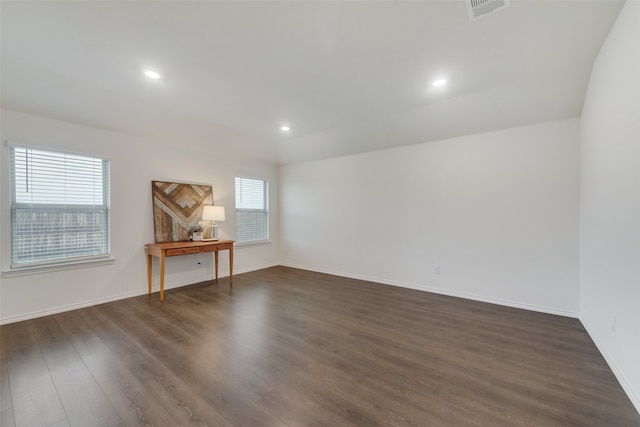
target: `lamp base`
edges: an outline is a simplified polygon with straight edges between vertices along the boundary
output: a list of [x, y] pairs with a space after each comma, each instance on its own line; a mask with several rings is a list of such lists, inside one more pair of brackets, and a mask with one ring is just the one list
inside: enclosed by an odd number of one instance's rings
[[218, 225], [214, 223], [212, 223], [211, 226], [211, 238], [207, 240], [210, 240], [215, 241], [219, 240], [218, 233]]

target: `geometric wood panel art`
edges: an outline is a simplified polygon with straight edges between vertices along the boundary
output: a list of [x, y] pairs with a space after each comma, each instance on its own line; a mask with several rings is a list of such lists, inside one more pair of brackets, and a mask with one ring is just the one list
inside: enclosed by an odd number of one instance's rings
[[189, 229], [201, 221], [204, 205], [213, 205], [213, 193], [212, 186], [158, 181], [152, 181], [153, 210], [154, 218], [155, 242], [187, 241], [189, 237]]

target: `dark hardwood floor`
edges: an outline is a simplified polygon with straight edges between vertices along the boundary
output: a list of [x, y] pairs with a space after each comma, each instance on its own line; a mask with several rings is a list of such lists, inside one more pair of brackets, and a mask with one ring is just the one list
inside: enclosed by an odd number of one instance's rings
[[276, 267], [236, 276], [232, 292], [223, 278], [218, 285], [200, 284], [167, 292], [165, 303], [143, 296], [1, 327], [1, 426], [112, 426], [124, 425], [185, 426], [497, 426], [640, 426], [640, 417], [578, 320], [286, 268]]

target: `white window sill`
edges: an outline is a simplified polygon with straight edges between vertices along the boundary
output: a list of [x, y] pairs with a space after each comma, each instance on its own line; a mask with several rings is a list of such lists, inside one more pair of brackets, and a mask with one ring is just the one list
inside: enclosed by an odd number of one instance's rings
[[242, 242], [240, 243], [236, 242], [235, 245], [236, 248], [250, 247], [255, 246], [268, 245], [272, 243], [271, 240], [262, 240], [260, 241]]
[[38, 274], [60, 271], [69, 270], [115, 264], [115, 258], [109, 257], [110, 258], [88, 260], [84, 261], [78, 261], [66, 263], [51, 264], [35, 266], [28, 266], [2, 271], [2, 277], [13, 277]]

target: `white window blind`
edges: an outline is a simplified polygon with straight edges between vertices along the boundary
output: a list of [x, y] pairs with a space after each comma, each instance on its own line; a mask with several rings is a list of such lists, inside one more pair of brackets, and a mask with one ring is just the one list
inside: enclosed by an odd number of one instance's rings
[[109, 229], [109, 161], [103, 159], [71, 154], [10, 146], [11, 213], [11, 267], [13, 268], [106, 257], [110, 252]]
[[268, 196], [268, 184], [265, 180], [235, 177], [236, 224], [236, 239], [238, 243], [244, 243], [265, 241], [269, 239], [268, 228], [268, 208], [267, 204]]

